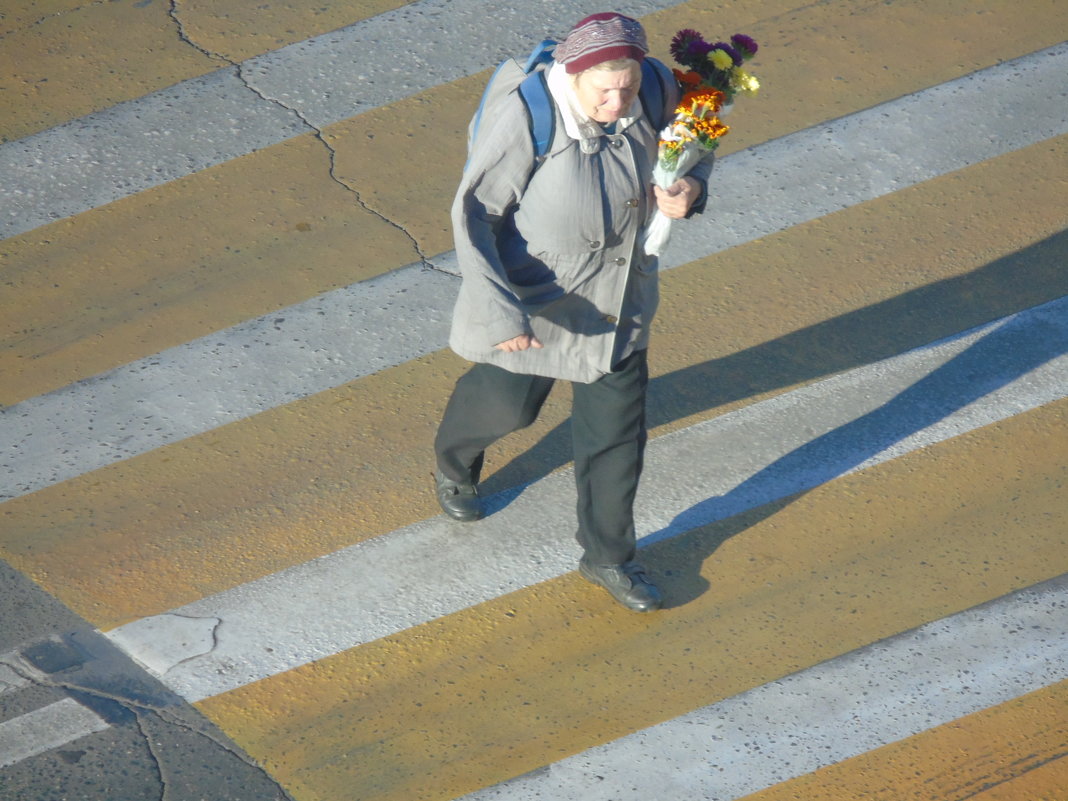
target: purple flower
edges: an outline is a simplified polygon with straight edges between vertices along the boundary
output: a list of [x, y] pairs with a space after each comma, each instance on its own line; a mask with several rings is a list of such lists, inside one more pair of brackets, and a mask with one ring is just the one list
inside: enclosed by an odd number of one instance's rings
[[674, 36], [670, 45], [670, 51], [675, 60], [684, 65], [693, 57], [701, 55], [701, 46], [707, 46], [700, 33], [692, 29], [682, 29]]
[[730, 44], [723, 42], [718, 42], [711, 46], [709, 53], [712, 50], [722, 50], [730, 56], [735, 66], [740, 66], [743, 62], [743, 57], [735, 47]]
[[758, 47], [757, 42], [747, 35], [741, 34], [734, 34], [731, 38], [731, 42], [742, 55], [745, 60], [751, 58], [758, 52]]

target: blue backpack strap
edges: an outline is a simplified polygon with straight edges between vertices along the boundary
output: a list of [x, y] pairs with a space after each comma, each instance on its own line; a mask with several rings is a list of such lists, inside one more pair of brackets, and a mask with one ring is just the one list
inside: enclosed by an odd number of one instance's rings
[[654, 58], [644, 58], [642, 62], [642, 84], [638, 92], [646, 118], [652, 123], [654, 128], [658, 131], [668, 123], [667, 117], [668, 111], [664, 106], [667, 95], [667, 90], [663, 82], [668, 79], [665, 74], [667, 68]]
[[556, 46], [557, 42], [551, 39], [543, 39], [532, 51], [523, 69], [525, 73], [531, 73], [538, 65], [547, 64], [552, 60], [552, 50]]
[[530, 75], [519, 84], [519, 91], [530, 116], [531, 128], [535, 157], [540, 158], [547, 154], [555, 133], [556, 119], [555, 108], [548, 89], [544, 70], [538, 70]]

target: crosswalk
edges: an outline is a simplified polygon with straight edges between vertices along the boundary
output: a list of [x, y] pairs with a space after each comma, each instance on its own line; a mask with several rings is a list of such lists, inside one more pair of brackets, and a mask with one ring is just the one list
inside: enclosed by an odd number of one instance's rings
[[[0, 35], [11, 48], [0, 160], [0, 315], [5, 327], [0, 374], [0, 553], [218, 727], [296, 799], [978, 798], [1062, 800], [1068, 777], [1065, 419], [1068, 414], [1068, 169], [1068, 14], [1054, 4], [895, 3], [875, 7], [853, 0], [803, 6], [767, 0], [728, 12], [705, 3], [634, 2], [618, 9], [642, 17], [659, 56], [677, 27], [744, 29], [760, 41], [764, 94], [738, 111], [715, 173], [715, 209], [677, 229], [663, 267], [663, 305], [654, 338], [648, 467], [639, 498], [640, 546], [668, 594], [665, 612], [629, 617], [576, 577], [564, 387], [548, 404], [542, 422], [501, 444], [488, 461], [489, 518], [465, 527], [439, 516], [429, 489], [429, 445], [448, 390], [465, 365], [444, 348], [457, 273], [446, 221], [468, 117], [492, 63], [600, 8], [582, 1], [503, 9], [483, 0], [353, 3], [280, 7], [254, 25], [227, 4], [125, 3], [13, 8]], [[110, 724], [73, 698], [62, 698], [0, 719], [0, 770], [14, 769]], [[39, 678], [14, 642], [0, 658], [0, 700], [23, 697]], [[129, 53], [130, 70], [109, 80], [107, 62], [134, 46], [110, 25], [117, 14], [137, 27], [158, 64]], [[79, 72], [56, 53], [74, 30], [109, 32], [73, 45], [95, 89], [78, 93]], [[28, 90], [35, 68], [58, 85]]]
[[[530, 799], [550, 797], [571, 801], [619, 798], [620, 784], [604, 782], [604, 776], [620, 777], [633, 797], [738, 798], [866, 753], [1056, 683], [1062, 677], [1063, 631], [1056, 626], [1064, 581], [1020, 593], [1001, 603], [969, 610], [824, 663], [552, 764], [547, 770], [469, 795], [473, 799]], [[959, 777], [971, 792], [981, 784], [972, 777]], [[649, 771], [643, 758], [655, 753], [657, 768]], [[998, 673], [1008, 678], [1002, 681], [983, 680]], [[1034, 639], [1004, 635], [1028, 632]]]

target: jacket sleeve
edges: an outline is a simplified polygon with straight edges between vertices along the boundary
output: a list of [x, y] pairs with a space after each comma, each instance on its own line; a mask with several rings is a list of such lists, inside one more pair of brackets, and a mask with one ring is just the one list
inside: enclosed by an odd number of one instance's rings
[[480, 125], [489, 127], [480, 130], [462, 177], [452, 208], [452, 220], [458, 264], [465, 284], [461, 291], [468, 297], [461, 313], [480, 316], [478, 320], [466, 320], [468, 327], [482, 331], [487, 340], [483, 345], [488, 348], [524, 333], [532, 333], [528, 317], [510, 286], [498, 246], [498, 237], [510, 214], [521, 201], [534, 166], [533, 145], [525, 106], [515, 92], [502, 99], [495, 118], [482, 120]]
[[687, 219], [704, 212], [708, 198], [708, 182], [715, 160], [715, 152], [713, 151], [706, 156], [694, 166], [689, 175], [698, 180], [701, 185], [700, 193], [697, 199], [691, 206], [687, 214]]

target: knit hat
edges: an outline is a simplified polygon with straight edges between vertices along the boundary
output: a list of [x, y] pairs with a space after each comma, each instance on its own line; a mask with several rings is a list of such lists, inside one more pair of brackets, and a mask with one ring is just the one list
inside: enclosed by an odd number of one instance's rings
[[554, 52], [554, 59], [564, 65], [567, 73], [576, 74], [603, 62], [627, 58], [641, 62], [648, 51], [648, 47], [644, 29], [638, 21], [614, 12], [593, 14], [576, 24], [562, 43], [557, 46]]

